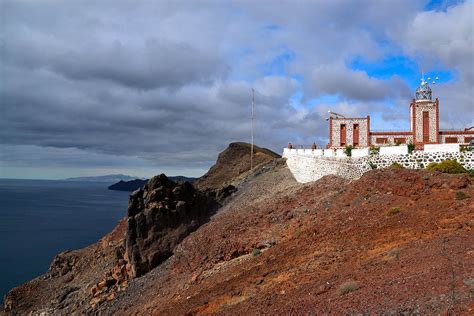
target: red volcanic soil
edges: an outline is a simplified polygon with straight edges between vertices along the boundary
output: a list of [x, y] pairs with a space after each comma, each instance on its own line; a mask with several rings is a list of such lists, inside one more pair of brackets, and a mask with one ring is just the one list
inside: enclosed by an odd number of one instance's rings
[[[388, 169], [371, 171], [358, 180], [350, 183], [335, 177], [327, 177], [306, 186], [286, 183], [287, 190], [277, 184], [289, 174], [286, 168], [267, 172], [255, 179], [241, 191], [239, 196], [209, 222], [184, 240], [165, 264], [141, 279], [135, 280], [129, 289], [135, 295], [123, 296], [103, 307], [106, 311], [124, 314], [237, 314], [305, 314], [313, 312], [320, 314], [333, 313], [363, 314], [395, 313], [436, 314], [443, 313], [474, 314], [474, 236], [473, 232], [474, 190], [468, 175], [450, 175], [421, 171]], [[250, 204], [244, 203], [246, 194], [260, 194], [260, 199]]]

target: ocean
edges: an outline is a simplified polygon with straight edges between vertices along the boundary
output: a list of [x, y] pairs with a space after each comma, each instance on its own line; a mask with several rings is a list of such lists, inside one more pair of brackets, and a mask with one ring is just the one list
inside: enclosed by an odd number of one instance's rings
[[62, 251], [82, 248], [95, 242], [112, 230], [120, 219], [126, 215], [129, 192], [107, 190], [108, 183], [55, 181], [45, 180], [14, 180], [0, 179], [0, 303], [2, 303], [6, 293], [12, 288], [46, 272], [53, 257]]

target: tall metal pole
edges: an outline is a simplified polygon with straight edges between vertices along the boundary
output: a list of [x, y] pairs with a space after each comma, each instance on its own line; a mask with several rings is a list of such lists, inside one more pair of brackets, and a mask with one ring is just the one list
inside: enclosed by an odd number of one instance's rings
[[254, 115], [255, 97], [255, 92], [253, 88], [252, 89], [252, 100], [251, 119], [251, 144], [250, 163], [250, 170], [254, 169], [253, 168], [253, 156], [254, 138]]

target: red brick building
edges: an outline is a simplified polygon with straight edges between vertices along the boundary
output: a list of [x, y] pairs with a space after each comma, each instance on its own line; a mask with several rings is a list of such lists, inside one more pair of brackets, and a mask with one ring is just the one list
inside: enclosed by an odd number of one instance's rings
[[465, 144], [474, 139], [474, 127], [467, 128], [455, 131], [440, 130], [439, 125], [439, 101], [437, 97], [433, 102], [431, 89], [426, 81], [423, 78], [421, 84], [416, 90], [415, 99], [413, 99], [410, 105], [410, 131], [380, 132], [372, 132], [370, 128], [370, 116], [359, 118], [347, 118], [342, 115], [330, 112], [329, 121], [329, 148], [339, 148], [351, 145], [355, 147], [385, 146], [394, 145], [398, 143], [406, 144], [413, 143], [418, 148], [423, 148], [423, 144], [432, 144], [455, 143]]

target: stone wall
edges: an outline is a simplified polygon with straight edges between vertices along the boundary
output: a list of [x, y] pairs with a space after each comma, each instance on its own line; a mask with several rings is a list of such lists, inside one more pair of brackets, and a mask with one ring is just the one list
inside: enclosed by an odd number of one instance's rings
[[456, 160], [467, 169], [474, 169], [474, 152], [427, 152], [419, 151], [412, 154], [387, 156], [378, 155], [368, 158], [368, 161], [377, 166], [377, 168], [384, 168], [388, 167], [394, 163], [398, 163], [406, 168], [415, 169], [421, 169], [426, 167], [430, 162], [440, 162], [444, 160]]
[[287, 164], [290, 170], [297, 181], [301, 183], [305, 183], [315, 181], [327, 175], [335, 175], [350, 179], [356, 179], [363, 175], [362, 174], [370, 169], [369, 165], [365, 161], [352, 159], [342, 158], [344, 159], [337, 158], [319, 157], [315, 158], [295, 155], [296, 156], [287, 157]]
[[425, 168], [430, 162], [440, 162], [447, 159], [456, 160], [467, 169], [474, 169], [474, 152], [433, 152], [429, 153], [420, 151], [412, 154], [392, 155], [377, 155], [365, 157], [355, 158], [346, 157], [342, 158], [336, 157], [300, 155], [296, 150], [291, 150], [285, 149], [283, 155], [287, 160], [287, 164], [290, 170], [297, 181], [301, 183], [305, 183], [315, 181], [326, 175], [337, 175], [349, 179], [356, 179], [374, 167], [381, 168], [385, 168], [390, 166], [394, 163], [398, 163], [406, 168], [415, 169], [420, 169]]

